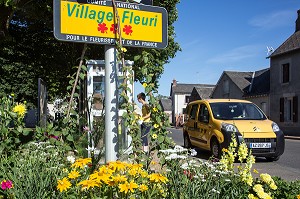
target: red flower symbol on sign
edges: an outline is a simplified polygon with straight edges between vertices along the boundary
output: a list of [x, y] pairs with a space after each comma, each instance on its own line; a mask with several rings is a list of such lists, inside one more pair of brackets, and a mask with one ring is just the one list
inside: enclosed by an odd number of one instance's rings
[[110, 31], [114, 33], [115, 34], [116, 34], [118, 29], [118, 25], [116, 24], [112, 24], [110, 28]]
[[98, 31], [100, 31], [102, 33], [107, 33], [108, 28], [107, 28], [105, 23], [100, 23], [102, 24], [98, 24]]
[[123, 29], [123, 32], [127, 35], [131, 35], [132, 31], [133, 33], [132, 26], [129, 25], [125, 25]]

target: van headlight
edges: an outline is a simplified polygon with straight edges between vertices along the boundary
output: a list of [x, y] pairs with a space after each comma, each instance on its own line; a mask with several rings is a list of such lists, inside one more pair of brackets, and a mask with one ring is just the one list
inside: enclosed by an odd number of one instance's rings
[[278, 125], [274, 122], [272, 124], [272, 128], [274, 132], [276, 132], [280, 131], [280, 129]]
[[238, 130], [235, 125], [226, 123], [222, 123], [221, 125], [221, 129], [223, 129], [228, 132], [238, 132]]

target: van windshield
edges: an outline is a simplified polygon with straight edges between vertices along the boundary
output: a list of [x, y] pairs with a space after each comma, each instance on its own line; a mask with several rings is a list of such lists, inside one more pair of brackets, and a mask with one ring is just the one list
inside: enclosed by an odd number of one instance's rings
[[231, 102], [218, 102], [214, 103], [210, 103], [214, 118], [218, 119], [227, 120], [264, 120], [267, 118], [266, 117], [262, 111], [255, 105], [251, 103]]

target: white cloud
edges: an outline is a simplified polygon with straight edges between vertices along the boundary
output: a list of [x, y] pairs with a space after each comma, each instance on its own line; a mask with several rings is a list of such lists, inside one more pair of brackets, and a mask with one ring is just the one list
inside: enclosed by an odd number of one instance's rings
[[280, 11], [262, 15], [257, 16], [251, 19], [249, 22], [250, 25], [256, 27], [263, 29], [269, 29], [281, 27], [289, 25], [291, 22], [292, 21], [294, 22], [296, 18], [295, 13], [295, 11], [291, 11], [285, 10], [287, 11]]
[[248, 45], [244, 46], [238, 47], [222, 54], [217, 55], [207, 60], [207, 63], [220, 64], [231, 64], [236, 63], [243, 60], [253, 57], [257, 56], [261, 50], [262, 46], [258, 45]]

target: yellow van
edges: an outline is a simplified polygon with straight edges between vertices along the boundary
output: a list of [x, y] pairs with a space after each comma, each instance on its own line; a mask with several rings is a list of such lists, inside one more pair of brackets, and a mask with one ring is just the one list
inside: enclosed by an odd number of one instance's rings
[[276, 123], [268, 119], [261, 109], [251, 102], [246, 100], [228, 99], [208, 99], [194, 101], [188, 104], [186, 110], [186, 120], [183, 127], [183, 132], [184, 146], [187, 148], [191, 148], [192, 146], [211, 151], [212, 155], [219, 158], [221, 155], [221, 150], [224, 148], [228, 148], [231, 138], [232, 133], [235, 132], [236, 138], [239, 145], [244, 140], [248, 147], [248, 148], [252, 150], [252, 154], [257, 157], [264, 157], [269, 161], [276, 161], [284, 152], [285, 144], [284, 135]]

